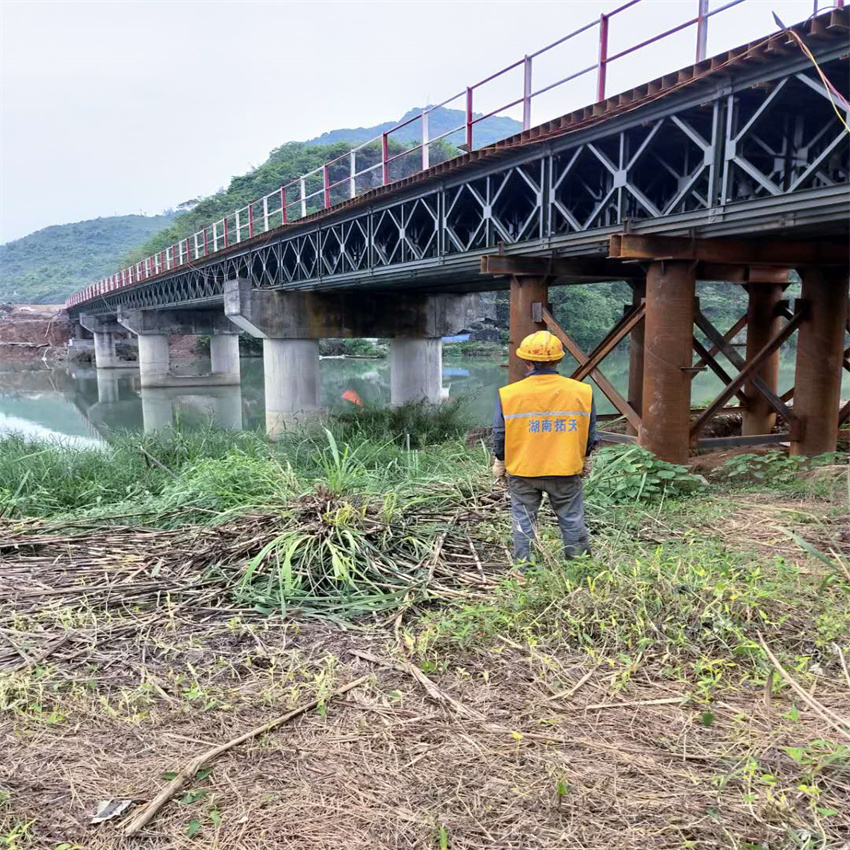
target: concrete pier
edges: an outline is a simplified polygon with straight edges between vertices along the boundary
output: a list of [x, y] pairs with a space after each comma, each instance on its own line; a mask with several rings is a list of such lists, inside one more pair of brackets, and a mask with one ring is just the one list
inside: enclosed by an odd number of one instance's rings
[[115, 333], [124, 331], [123, 327], [115, 321], [114, 317], [104, 317], [82, 314], [78, 317], [80, 326], [92, 333], [94, 340], [95, 365], [99, 369], [117, 368], [122, 366], [135, 365], [119, 361], [116, 351]]
[[314, 414], [319, 410], [319, 359], [318, 340], [302, 339], [277, 339], [265, 338], [263, 342], [263, 357], [266, 412], [266, 429], [269, 436], [274, 439], [282, 434], [300, 418]]
[[[240, 383], [238, 330], [220, 311], [195, 309], [191, 310], [136, 311], [119, 310], [118, 321], [121, 326], [137, 335], [139, 343], [139, 364], [142, 387], [179, 387], [235, 385]], [[210, 349], [212, 365], [210, 374], [200, 375], [176, 375], [171, 373], [168, 341], [171, 334], [209, 335], [211, 339]]]
[[115, 368], [118, 364], [114, 335], [110, 332], [93, 332], [94, 342], [95, 364], [98, 369]]
[[138, 336], [139, 356], [138, 360], [142, 387], [164, 387], [170, 385], [170, 370], [169, 338], [167, 334], [147, 334]]
[[391, 404], [395, 406], [410, 402], [426, 401], [436, 405], [441, 402], [442, 375], [442, 344], [440, 339], [392, 339], [390, 349], [391, 360], [390, 365]]
[[268, 434], [279, 435], [292, 417], [319, 409], [319, 375], [318, 340], [322, 338], [357, 338], [378, 337], [391, 338], [391, 396], [394, 404], [423, 399], [438, 404], [441, 394], [441, 337], [459, 333], [478, 317], [479, 301], [477, 296], [448, 294], [430, 295], [393, 292], [335, 293], [254, 289], [248, 279], [226, 281], [224, 294], [225, 314], [236, 326], [263, 340]]

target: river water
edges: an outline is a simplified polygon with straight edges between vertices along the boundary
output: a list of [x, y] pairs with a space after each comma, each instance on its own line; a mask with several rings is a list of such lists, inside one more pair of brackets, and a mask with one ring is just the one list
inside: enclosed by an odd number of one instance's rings
[[[140, 389], [138, 369], [97, 370], [90, 366], [75, 365], [56, 367], [0, 363], [0, 432], [20, 432], [34, 437], [61, 439], [80, 445], [96, 445], [111, 431], [154, 429], [176, 421], [189, 428], [210, 418], [223, 427], [253, 429], [264, 426], [264, 404], [262, 358], [242, 358], [242, 387], [159, 389]], [[389, 360], [325, 359], [321, 363], [321, 405], [332, 410], [351, 406], [341, 395], [353, 388], [365, 403], [387, 403], [389, 399]], [[455, 358], [448, 356], [444, 360], [443, 387], [449, 398], [463, 396], [468, 400], [471, 416], [476, 424], [490, 424], [496, 390], [506, 381], [507, 371], [501, 359]], [[618, 389], [625, 392], [628, 373], [628, 354], [616, 353], [605, 361], [603, 371]], [[694, 380], [692, 396], [694, 406], [711, 400], [720, 389], [721, 383], [712, 373], [702, 372]], [[793, 354], [789, 354], [780, 365], [780, 392], [793, 385], [794, 369]], [[600, 392], [595, 393], [600, 414], [614, 410]], [[844, 372], [843, 397], [850, 395], [850, 374]], [[209, 369], [209, 362], [200, 361], [193, 366], [202, 372]]]

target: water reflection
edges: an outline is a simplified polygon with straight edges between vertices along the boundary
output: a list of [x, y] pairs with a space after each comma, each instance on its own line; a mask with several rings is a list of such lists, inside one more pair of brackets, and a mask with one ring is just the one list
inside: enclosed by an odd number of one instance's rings
[[240, 431], [243, 427], [242, 402], [242, 392], [239, 386], [196, 389], [184, 388], [141, 388], [140, 393], [143, 429], [146, 434], [169, 427], [178, 422], [190, 426], [196, 423], [212, 421], [218, 427]]
[[[263, 366], [261, 358], [242, 358], [242, 387], [141, 389], [137, 369], [97, 370], [89, 366], [72, 365], [64, 369], [0, 363], [0, 431], [17, 431], [40, 437], [62, 437], [85, 445], [100, 441], [109, 433], [118, 430], [152, 431], [177, 423], [190, 428], [211, 419], [224, 428], [262, 429], [264, 425]], [[321, 405], [333, 411], [352, 407], [345, 398], [359, 397], [366, 404], [388, 404], [390, 395], [389, 360], [323, 359], [321, 366]], [[490, 423], [496, 391], [507, 379], [507, 370], [500, 360], [446, 359], [443, 372], [443, 393], [452, 399], [462, 395], [468, 400], [471, 417], [478, 425]], [[603, 372], [619, 390], [625, 391], [628, 374], [628, 354], [619, 352], [605, 360]], [[712, 399], [720, 389], [720, 381], [712, 374], [703, 372], [694, 379], [692, 397], [695, 406]], [[780, 367], [780, 393], [792, 386], [794, 374], [793, 352], [787, 353]], [[612, 412], [613, 407], [597, 392], [599, 413]], [[850, 375], [846, 371], [842, 396], [850, 396]], [[201, 371], [210, 364], [199, 363], [191, 366]]]

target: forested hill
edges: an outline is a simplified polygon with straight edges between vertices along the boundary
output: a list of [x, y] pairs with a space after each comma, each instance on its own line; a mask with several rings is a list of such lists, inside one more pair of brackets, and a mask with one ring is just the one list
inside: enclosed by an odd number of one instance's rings
[[[407, 111], [397, 122], [388, 122], [365, 128], [349, 128], [330, 131], [306, 142], [309, 145], [328, 145], [343, 142], [355, 145], [363, 143], [375, 138], [395, 126], [411, 119], [418, 119], [422, 112], [422, 107]], [[508, 117], [493, 116], [474, 125], [474, 142], [476, 148], [490, 144], [520, 132], [522, 128], [521, 123]], [[441, 107], [428, 114], [428, 138], [437, 138], [464, 125], [465, 113], [461, 110]], [[421, 142], [421, 121], [413, 120], [410, 124], [393, 133], [390, 138], [399, 143]], [[447, 139], [455, 144], [463, 143], [463, 130], [456, 137], [454, 134]]]
[[[396, 125], [393, 120], [374, 127], [332, 130], [306, 142], [288, 142], [273, 150], [263, 164], [248, 173], [231, 178], [229, 185], [215, 194], [181, 204], [177, 215], [109, 217], [47, 228], [0, 247], [0, 301], [19, 303], [57, 303], [94, 281], [166, 247], [240, 207], [275, 190]], [[481, 146], [516, 133], [522, 128], [511, 118], [491, 117], [475, 125], [475, 145]], [[432, 139], [464, 123], [463, 111], [440, 108], [429, 114], [429, 135]], [[430, 146], [430, 160], [433, 165], [457, 153], [456, 146], [463, 142], [464, 134], [459, 132]], [[394, 155], [415, 144], [422, 132], [418, 120], [391, 137], [390, 148]], [[393, 161], [390, 176], [395, 180], [417, 170], [421, 159], [417, 151]], [[358, 168], [364, 169], [380, 160], [380, 145], [374, 145], [358, 153]], [[379, 169], [358, 178], [358, 189], [365, 190], [381, 175]], [[348, 159], [330, 173], [332, 181], [341, 180], [348, 174]], [[334, 201], [343, 200], [348, 181], [331, 196]], [[420, 114], [422, 109], [412, 109], [400, 121]], [[308, 181], [308, 192], [321, 186], [320, 182]], [[310, 211], [318, 207], [318, 198], [308, 204]]]
[[51, 226], [14, 241], [0, 245], [0, 302], [27, 303], [62, 303], [71, 293], [120, 268], [125, 254], [171, 223], [172, 215], [147, 216], [130, 215], [101, 218], [69, 224]]

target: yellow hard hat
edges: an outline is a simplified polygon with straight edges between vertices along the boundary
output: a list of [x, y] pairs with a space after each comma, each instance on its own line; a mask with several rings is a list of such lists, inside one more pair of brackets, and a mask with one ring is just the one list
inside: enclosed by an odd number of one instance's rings
[[560, 340], [548, 331], [538, 331], [524, 338], [516, 353], [518, 357], [524, 360], [537, 362], [558, 361], [564, 357], [564, 350]]

